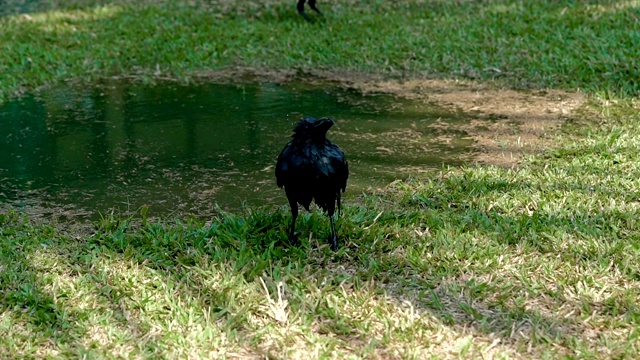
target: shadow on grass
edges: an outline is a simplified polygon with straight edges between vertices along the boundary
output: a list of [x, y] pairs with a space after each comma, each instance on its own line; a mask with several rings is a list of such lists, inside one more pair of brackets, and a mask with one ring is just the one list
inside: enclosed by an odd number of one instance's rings
[[[97, 224], [97, 233], [84, 240], [57, 244], [58, 266], [71, 268], [101, 300], [97, 312], [111, 311], [132, 338], [142, 341], [140, 352], [150, 356], [167, 337], [141, 340], [157, 324], [175, 321], [171, 304], [182, 304], [221, 327], [237, 342], [248, 344], [256, 354], [269, 355], [269, 349], [263, 349], [248, 310], [263, 300], [247, 296], [245, 287], [255, 290], [259, 279], [267, 279], [270, 289], [283, 280], [290, 288], [290, 309], [318, 325], [316, 335], [365, 343], [376, 337], [383, 348], [384, 336], [356, 329], [359, 321], [326, 303], [309, 304], [305, 298], [313, 298], [316, 287], [345, 288], [388, 299], [402, 307], [408, 304], [420, 313], [462, 334], [485, 339], [498, 339], [501, 344], [520, 350], [556, 343], [558, 349], [545, 348], [549, 352], [574, 353], [576, 345], [594, 340], [593, 350], [606, 341], [606, 336], [586, 323], [595, 311], [608, 322], [638, 311], [633, 303], [634, 292], [602, 297], [574, 293], [577, 286], [599, 274], [607, 277], [617, 271], [624, 278], [637, 279], [637, 267], [628, 261], [638, 257], [628, 251], [638, 239], [629, 245], [625, 223], [636, 214], [568, 206], [562, 213], [544, 208], [545, 199], [538, 200], [537, 209], [524, 196], [522, 207], [500, 204], [500, 197], [544, 193], [546, 187], [499, 174], [480, 178], [462, 175], [437, 179], [425, 187], [418, 183], [404, 185], [378, 198], [365, 199], [361, 207], [349, 206], [339, 224], [339, 233], [346, 246], [335, 255], [323, 246], [327, 225], [326, 217], [318, 213], [301, 215], [299, 227], [305, 239], [300, 247], [286, 246], [286, 229], [290, 218], [287, 211], [264, 212], [258, 211], [242, 215], [223, 214], [207, 226], [194, 220], [133, 225], [128, 219], [108, 218]], [[18, 318], [25, 314], [35, 333], [43, 337], [53, 336], [55, 344], [74, 353], [90, 352], [85, 337], [89, 336], [82, 320], [96, 313], [96, 308], [73, 309], [61, 306], [58, 292], [43, 288], [39, 267], [28, 252], [39, 252], [40, 242], [24, 248], [17, 242], [4, 247], [21, 259], [5, 269], [4, 274], [18, 274], [23, 280], [13, 281], [0, 306]], [[151, 303], [133, 289], [118, 283], [119, 273], [106, 270], [108, 259], [129, 269], [151, 270], [159, 283], [150, 288], [168, 287], [163, 294], [176, 299], [160, 301], [157, 306], [164, 307], [153, 320], [144, 315]], [[206, 279], [210, 265], [227, 274], [218, 278]], [[9, 231], [34, 231], [10, 224]], [[594, 273], [573, 272], [574, 268], [594, 269]], [[43, 239], [57, 236], [53, 233], [36, 236]], [[625, 320], [637, 326], [637, 316]], [[135, 282], [125, 271], [121, 276]], [[630, 350], [621, 346], [621, 355]]]
[[[243, 340], [248, 316], [237, 309], [237, 297], [243, 286], [270, 272], [289, 256], [300, 259], [305, 256], [304, 251], [276, 241], [265, 240], [264, 234], [284, 231], [283, 227], [273, 228], [273, 224], [284, 219], [281, 212], [245, 216], [223, 215], [209, 227], [195, 220], [170, 224], [164, 223], [142, 224], [129, 218], [108, 217], [98, 224], [96, 233], [85, 238], [64, 236], [49, 225], [31, 225], [21, 214], [12, 211], [0, 215], [0, 285], [0, 313], [5, 325], [0, 325], [0, 334], [6, 335], [0, 344], [14, 356], [32, 355], [30, 348], [40, 354], [72, 356], [93, 356], [110, 352], [130, 356], [151, 356], [163, 351], [171, 352], [175, 342], [183, 341], [187, 336], [165, 327], [175, 324], [176, 318], [185, 315], [184, 311], [211, 326], [221, 322], [226, 338]], [[224, 278], [212, 284], [201, 277], [204, 265], [219, 265], [229, 271]], [[300, 216], [301, 228], [308, 228], [310, 216]], [[137, 273], [151, 273], [151, 280]], [[182, 353], [188, 353], [193, 349], [183, 348]]]
[[[122, 307], [122, 298], [131, 294], [124, 294], [110, 286], [108, 279], [97, 272], [95, 266], [105, 259], [79, 238], [72, 239], [60, 235], [53, 227], [46, 225], [31, 226], [17, 213], [12, 212], [0, 215], [0, 257], [2, 261], [0, 267], [0, 317], [5, 321], [0, 327], [1, 341], [6, 356], [28, 357], [33, 356], [87, 356], [92, 355], [96, 342], [111, 349], [119, 347], [117, 343], [109, 344], [104, 343], [107, 332], [121, 331], [118, 336], [133, 338], [149, 333], [149, 326], [130, 314], [136, 310]], [[147, 339], [144, 344], [149, 348], [155, 348], [154, 339]], [[98, 329], [103, 325], [109, 325], [109, 329]]]
[[50, 340], [56, 343], [85, 331], [73, 327], [72, 323], [79, 317], [86, 316], [86, 312], [70, 310], [59, 306], [54, 298], [55, 295], [45, 291], [39, 285], [41, 273], [30, 262], [29, 257], [38, 245], [46, 247], [46, 243], [36, 245], [26, 242], [23, 237], [25, 232], [29, 232], [29, 236], [45, 239], [55, 233], [54, 229], [45, 227], [35, 230], [26, 224], [18, 216], [0, 214], [0, 235], [3, 239], [0, 243], [0, 253], [2, 260], [0, 267], [0, 311], [5, 317], [12, 314], [15, 319], [25, 320], [29, 328], [22, 332], [17, 329], [5, 328], [0, 331], [3, 335], [3, 342], [8, 340], [9, 335], [24, 339], [28, 338], [30, 330], [43, 335], [42, 344]]
[[[371, 278], [401, 302], [409, 299], [413, 306], [466, 333], [498, 337], [503, 344], [515, 343], [521, 348], [553, 343], [560, 344], [559, 352], [575, 353], [577, 345], [596, 353], [606, 348], [610, 333], [593, 330], [603, 323], [617, 323], [619, 331], [629, 333], [614, 354], [633, 354], [633, 327], [637, 326], [639, 309], [635, 303], [638, 291], [627, 288], [638, 280], [638, 250], [640, 243], [637, 227], [638, 209], [633, 206], [624, 206], [629, 194], [622, 186], [588, 185], [587, 175], [599, 174], [600, 169], [570, 168], [571, 178], [554, 181], [531, 180], [514, 172], [477, 177], [473, 171], [428, 180], [426, 185], [418, 182], [408, 185], [402, 184], [390, 193], [399, 199], [373, 225], [369, 217], [369, 232], [355, 231], [352, 237], [370, 240], [360, 244], [362, 254], [359, 260], [364, 267], [359, 278], [365, 281]], [[585, 184], [574, 181], [580, 173], [585, 173]], [[373, 266], [366, 266], [372, 256], [375, 260]], [[583, 149], [582, 156], [590, 153], [591, 149]], [[607, 283], [607, 278], [618, 278], [612, 283]]]

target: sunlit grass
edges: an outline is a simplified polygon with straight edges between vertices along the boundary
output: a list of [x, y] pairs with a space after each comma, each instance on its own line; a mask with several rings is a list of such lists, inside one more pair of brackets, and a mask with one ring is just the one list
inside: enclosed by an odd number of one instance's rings
[[426, 172], [420, 177], [390, 184], [384, 191], [363, 195], [358, 203], [348, 204], [337, 226], [344, 247], [335, 254], [326, 247], [327, 219], [318, 213], [301, 215], [302, 245], [291, 248], [286, 243], [286, 228], [290, 219], [285, 209], [221, 215], [206, 224], [189, 218], [154, 221], [106, 216], [87, 234], [67, 234], [47, 224], [34, 224], [19, 212], [0, 213], [0, 354], [12, 358], [461, 358], [636, 358], [639, 352], [640, 292], [640, 140], [638, 102], [611, 98], [638, 93], [638, 2], [446, 2], [326, 1], [321, 3], [327, 18], [309, 26], [296, 13], [290, 1], [218, 2], [209, 6], [156, 2], [82, 5], [0, 18], [0, 99], [49, 83], [78, 77], [92, 79], [113, 75], [168, 76], [188, 80], [208, 70], [249, 65], [266, 69], [319, 68], [399, 76], [463, 77], [499, 81], [513, 87], [553, 87], [591, 91], [593, 104], [583, 112], [599, 126], [577, 126], [557, 138], [558, 149], [525, 158], [519, 168], [473, 167]]
[[364, 196], [359, 204], [348, 204], [339, 223], [339, 233], [345, 246], [333, 254], [326, 245], [327, 219], [316, 213], [303, 215], [298, 226], [304, 235], [300, 247], [286, 245], [287, 211], [253, 211], [243, 214], [222, 214], [207, 225], [194, 220], [168, 220], [143, 224], [136, 220], [108, 216], [96, 223], [94, 235], [67, 236], [46, 225], [32, 225], [17, 213], [0, 214], [0, 284], [0, 352], [7, 354], [42, 357], [72, 356], [142, 358], [156, 357], [229, 358], [263, 357], [288, 358], [358, 357], [443, 358], [473, 357], [512, 358], [578, 357], [583, 358], [632, 358], [638, 354], [640, 310], [636, 302], [640, 295], [640, 210], [638, 177], [640, 173], [637, 102], [593, 104], [592, 110], [608, 109], [608, 115], [599, 118], [602, 126], [563, 136], [559, 149], [525, 159], [517, 171], [486, 166], [434, 171], [421, 178], [391, 184], [385, 191]]

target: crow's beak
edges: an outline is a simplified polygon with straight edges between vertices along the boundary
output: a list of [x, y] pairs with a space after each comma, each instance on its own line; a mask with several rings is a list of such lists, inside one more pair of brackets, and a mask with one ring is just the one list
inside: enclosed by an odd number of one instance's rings
[[322, 128], [327, 130], [332, 127], [335, 123], [333, 119], [326, 117], [324, 118], [322, 118], [317, 121], [314, 126], [317, 128]]

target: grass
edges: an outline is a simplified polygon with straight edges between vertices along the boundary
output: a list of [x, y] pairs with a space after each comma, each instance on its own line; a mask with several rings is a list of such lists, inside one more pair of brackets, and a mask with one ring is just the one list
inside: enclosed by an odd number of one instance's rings
[[344, 245], [337, 254], [326, 248], [327, 219], [317, 213], [301, 215], [298, 225], [305, 239], [298, 248], [284, 244], [289, 217], [284, 209], [223, 213], [206, 224], [190, 218], [147, 221], [143, 210], [139, 218], [106, 216], [87, 233], [66, 232], [47, 223], [35, 223], [16, 211], [0, 214], [0, 355], [17, 358], [636, 358], [640, 348], [640, 211], [640, 139], [638, 101], [628, 97], [638, 93], [637, 2], [404, 2], [400, 3], [328, 1], [320, 3], [328, 18], [312, 27], [301, 21], [290, 3], [272, 1], [235, 7], [227, 0], [205, 8], [161, 2], [137, 6], [125, 1], [101, 6], [79, 2], [68, 9], [0, 17], [0, 98], [69, 78], [90, 79], [112, 75], [167, 76], [189, 79], [210, 69], [236, 66], [326, 68], [398, 75], [404, 67], [407, 75], [470, 76], [518, 87], [549, 87], [586, 90], [595, 94], [584, 116], [596, 120], [596, 125], [577, 127], [557, 137], [558, 149], [524, 159], [516, 171], [489, 166], [442, 169], [426, 176], [390, 184], [385, 191], [365, 195], [359, 204], [348, 204], [337, 228]]
[[568, 135], [561, 149], [527, 159], [518, 170], [484, 167], [445, 169], [428, 177], [393, 183], [384, 192], [366, 195], [361, 204], [348, 206], [338, 225], [345, 246], [335, 255], [326, 247], [327, 221], [320, 213], [305, 214], [298, 223], [306, 239], [299, 248], [285, 245], [287, 211], [255, 211], [242, 214], [222, 214], [208, 225], [191, 219], [150, 222], [109, 216], [94, 224], [92, 235], [70, 236], [47, 224], [35, 225], [16, 212], [0, 215], [0, 350], [15, 357], [200, 358], [345, 358], [457, 358], [632, 358], [638, 355], [640, 319], [640, 208], [638, 187], [640, 142], [638, 102], [626, 101], [621, 104], [595, 106], [607, 111], [600, 128], [584, 129], [578, 134]]
[[211, 69], [245, 66], [272, 69], [339, 69], [397, 76], [428, 76], [494, 79], [513, 87], [526, 88], [552, 87], [627, 96], [640, 92], [640, 55], [638, 21], [640, 10], [637, 1], [576, 2], [572, 1], [492, 1], [488, 2], [456, 1], [325, 1], [321, 4], [327, 17], [312, 26], [302, 21], [289, 1], [234, 2], [230, 0], [215, 2], [135, 2], [123, 0], [104, 4], [94, 0], [76, 1], [68, 8], [0, 17], [0, 49], [5, 56], [0, 57], [0, 100], [43, 85], [80, 77], [90, 79], [107, 75], [170, 76], [186, 81]]

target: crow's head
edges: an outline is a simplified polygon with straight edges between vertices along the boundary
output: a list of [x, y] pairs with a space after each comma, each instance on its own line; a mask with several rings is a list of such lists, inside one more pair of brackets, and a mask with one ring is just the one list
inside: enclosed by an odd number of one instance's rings
[[303, 120], [299, 121], [294, 129], [293, 138], [305, 139], [324, 140], [326, 136], [327, 131], [335, 124], [332, 118], [326, 117], [318, 119], [311, 117], [305, 117]]

